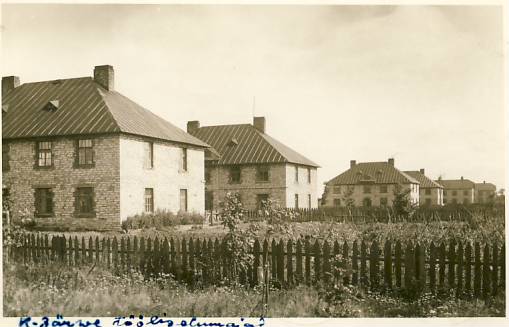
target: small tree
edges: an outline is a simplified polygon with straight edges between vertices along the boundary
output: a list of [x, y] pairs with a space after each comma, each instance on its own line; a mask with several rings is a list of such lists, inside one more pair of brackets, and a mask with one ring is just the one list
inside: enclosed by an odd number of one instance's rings
[[228, 231], [224, 238], [226, 254], [224, 253], [229, 261], [229, 274], [228, 279], [232, 282], [237, 282], [241, 272], [247, 272], [248, 267], [252, 264], [254, 258], [250, 251], [255, 239], [254, 234], [250, 229], [246, 230], [243, 230], [239, 227], [243, 220], [245, 210], [244, 210], [238, 194], [228, 192], [223, 203], [220, 212], [218, 213], [218, 217], [224, 227], [228, 229]]
[[394, 189], [394, 193], [393, 208], [395, 215], [403, 216], [407, 218], [411, 216], [415, 209], [415, 206], [411, 203], [410, 198], [410, 194], [411, 190], [403, 187], [401, 184], [397, 184]]
[[343, 192], [342, 199], [343, 202], [346, 207], [350, 210], [355, 207], [355, 201], [353, 198], [354, 187], [347, 187], [347, 189]]
[[262, 201], [261, 206], [262, 215], [265, 219], [269, 225], [269, 229], [267, 231], [268, 236], [273, 233], [290, 234], [293, 232], [292, 225], [289, 223], [294, 220], [299, 214], [294, 211], [287, 208], [283, 208], [278, 202], [269, 198], [269, 199]]

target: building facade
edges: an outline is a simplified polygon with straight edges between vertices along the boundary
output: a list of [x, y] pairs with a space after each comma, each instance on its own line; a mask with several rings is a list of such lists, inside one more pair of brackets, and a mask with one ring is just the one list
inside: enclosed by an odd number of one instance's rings
[[483, 181], [483, 183], [475, 183], [474, 188], [475, 195], [474, 196], [474, 202], [479, 204], [494, 203], [496, 200], [496, 187], [494, 184]]
[[440, 179], [436, 180], [437, 183], [443, 186], [443, 205], [469, 204], [474, 203], [474, 185], [475, 183], [467, 179], [464, 179], [463, 176], [459, 179], [453, 180], [446, 180]]
[[94, 78], [89, 77], [32, 83], [19, 84], [19, 79], [11, 77], [2, 78], [2, 160], [3, 188], [9, 195], [12, 218], [34, 217], [37, 225], [52, 228], [74, 228], [95, 230], [118, 228], [121, 221], [132, 215], [152, 212], [159, 210], [204, 212], [204, 152], [208, 145], [193, 137], [133, 102], [114, 90], [114, 74], [112, 66], [97, 66], [94, 70]]
[[418, 171], [405, 171], [406, 174], [410, 176], [419, 181], [419, 202], [420, 206], [443, 206], [443, 186], [437, 183], [425, 175], [425, 171], [423, 168]]
[[239, 194], [243, 206], [249, 210], [255, 210], [260, 208], [262, 201], [269, 199], [275, 200], [281, 206], [291, 208], [314, 208], [318, 207], [317, 194], [317, 171], [318, 165], [267, 135], [265, 129], [265, 117], [255, 117], [252, 125], [248, 124], [213, 126], [205, 126], [201, 127], [198, 121], [189, 121], [187, 131], [212, 147], [207, 150], [205, 162], [206, 200], [205, 206], [207, 210], [218, 210], [228, 192]]
[[394, 167], [394, 159], [390, 158], [387, 162], [370, 162], [358, 163], [354, 160], [350, 160], [350, 169], [337, 176], [325, 184], [324, 194], [322, 198], [322, 205], [326, 207], [338, 207], [350, 205], [368, 207], [375, 206], [392, 206], [396, 191], [400, 190], [410, 190], [409, 195], [410, 202], [415, 205], [419, 205], [419, 181]]

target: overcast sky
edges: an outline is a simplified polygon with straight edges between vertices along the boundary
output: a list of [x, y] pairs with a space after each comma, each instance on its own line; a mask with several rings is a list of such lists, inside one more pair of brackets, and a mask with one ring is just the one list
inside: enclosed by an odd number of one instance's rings
[[116, 90], [185, 130], [187, 120], [200, 120], [202, 125], [251, 123], [255, 95], [255, 115], [266, 117], [269, 134], [321, 165], [319, 180], [320, 185], [347, 169], [350, 161], [384, 161], [394, 156], [397, 168], [408, 171], [425, 168], [429, 177], [451, 179], [465, 177], [477, 182], [490, 181], [502, 189], [504, 182], [505, 133], [502, 8], [495, 6], [488, 7], [348, 6], [233, 6], [131, 5], [2, 5], [2, 75], [19, 75], [22, 83], [27, 82], [93, 75], [93, 66], [107, 64], [114, 65]]

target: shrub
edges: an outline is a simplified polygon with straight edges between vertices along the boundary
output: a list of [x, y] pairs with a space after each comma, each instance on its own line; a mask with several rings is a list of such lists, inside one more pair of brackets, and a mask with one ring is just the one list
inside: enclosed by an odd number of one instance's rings
[[175, 214], [167, 210], [157, 210], [153, 213], [149, 214], [144, 213], [135, 215], [127, 218], [126, 220], [122, 222], [122, 229], [127, 230], [153, 228], [159, 228], [180, 225], [202, 225], [205, 220], [203, 216], [197, 213], [179, 212]]

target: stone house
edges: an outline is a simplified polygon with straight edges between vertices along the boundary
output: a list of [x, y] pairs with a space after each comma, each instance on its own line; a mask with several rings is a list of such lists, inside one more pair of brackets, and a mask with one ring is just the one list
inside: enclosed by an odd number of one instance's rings
[[491, 203], [495, 202], [496, 194], [496, 187], [494, 184], [483, 181], [483, 183], [475, 183], [474, 188], [475, 195], [474, 196], [474, 202], [477, 203], [483, 204], [484, 203]]
[[121, 221], [132, 215], [153, 212], [158, 209], [166, 209], [173, 212], [182, 211], [204, 212], [204, 152], [208, 145], [147, 110], [121, 94], [115, 91], [113, 66], [95, 66], [94, 77], [75, 78], [19, 84], [19, 77], [2, 77], [2, 162], [3, 184], [12, 202], [11, 210], [14, 220], [22, 215], [34, 216], [38, 225], [93, 229], [105, 229], [118, 228]]
[[443, 201], [444, 205], [455, 204], [469, 204], [474, 203], [474, 187], [475, 183], [470, 180], [464, 179], [462, 175], [460, 179], [452, 180], [447, 180], [439, 179], [435, 181], [443, 186]]
[[397, 187], [410, 190], [409, 197], [410, 202], [415, 205], [419, 205], [419, 181], [407, 174], [397, 169], [394, 165], [394, 159], [390, 158], [387, 162], [368, 162], [358, 163], [354, 160], [350, 160], [350, 168], [336, 177], [325, 183], [324, 195], [322, 199], [322, 205], [326, 207], [338, 207], [347, 205], [346, 201], [351, 201], [353, 205], [366, 207], [377, 206], [392, 206], [394, 198], [394, 193]]
[[206, 151], [205, 160], [205, 173], [206, 187], [205, 204], [206, 210], [218, 210], [227, 192], [238, 193], [245, 208], [249, 210], [256, 210], [264, 200], [270, 198], [277, 201], [282, 207], [297, 208], [316, 208], [318, 204], [317, 197], [317, 164], [266, 134], [264, 117], [254, 117], [253, 124], [245, 124], [214, 126], [200, 126], [199, 121], [189, 121], [187, 127], [188, 132], [212, 147]]
[[418, 171], [403, 171], [408, 175], [419, 181], [419, 202], [421, 206], [443, 206], [443, 186], [429, 178], [425, 174], [425, 169], [421, 169]]

